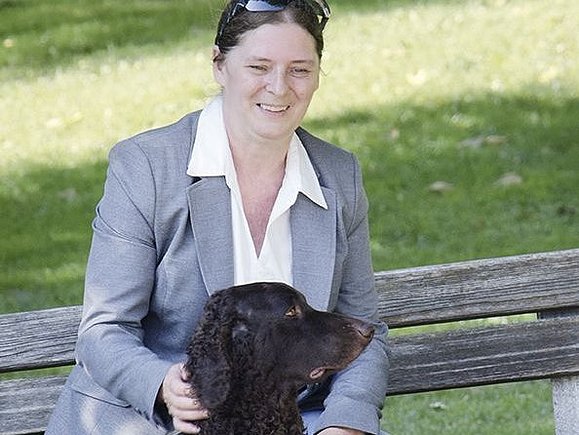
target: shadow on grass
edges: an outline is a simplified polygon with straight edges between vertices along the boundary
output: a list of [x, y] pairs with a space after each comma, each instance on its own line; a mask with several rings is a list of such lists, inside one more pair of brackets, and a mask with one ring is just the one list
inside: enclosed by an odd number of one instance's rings
[[577, 196], [579, 149], [579, 99], [487, 95], [465, 101], [450, 101], [428, 106], [377, 107], [370, 111], [352, 112], [333, 119], [319, 119], [309, 122], [308, 127], [323, 137], [355, 152], [362, 164], [367, 192], [370, 200], [370, 222], [374, 263], [377, 270], [497, 256], [579, 247], [579, 201]]
[[[577, 164], [579, 160], [579, 101], [575, 99], [487, 95], [465, 101], [447, 101], [431, 106], [384, 106], [331, 118], [310, 120], [306, 125], [312, 132], [356, 153], [362, 163], [370, 205], [371, 234], [375, 268], [379, 270], [476, 258], [579, 247], [577, 187], [579, 183]], [[33, 168], [22, 174], [6, 174], [0, 180], [0, 311], [12, 311], [80, 303], [85, 263], [89, 248], [94, 208], [102, 192], [106, 161], [70, 169]], [[434, 192], [428, 189], [435, 181], [446, 181], [450, 187]], [[500, 180], [506, 172], [518, 175], [511, 184], [501, 185]]]
[[[192, 46], [196, 44], [206, 46], [212, 43], [222, 4], [226, 1], [206, 0], [134, 0], [116, 1], [94, 0], [0, 0], [0, 69], [9, 67], [24, 73], [46, 72], [58, 67], [66, 66], [84, 56], [112, 50], [131, 50], [135, 53], [142, 53], [142, 47], [152, 46], [158, 48], [185, 41]], [[332, 0], [331, 4], [337, 13], [368, 12], [400, 7], [413, 7], [420, 4], [433, 4], [433, 0], [363, 0]], [[441, 3], [457, 2], [459, 0], [434, 0]]]
[[91, 235], [91, 222], [93, 218], [95, 205], [102, 193], [106, 162], [71, 169], [33, 168], [23, 173], [3, 175], [0, 179], [0, 280], [0, 311], [16, 311], [63, 305], [77, 304], [81, 302], [84, 271]]
[[0, 0], [0, 68], [9, 67], [37, 71], [67, 65], [82, 56], [109, 50], [151, 45], [162, 46], [184, 40], [198, 41], [207, 44], [217, 19], [219, 5], [210, 0], [137, 0], [115, 1], [93, 0], [53, 0], [49, 2], [41, 0]]

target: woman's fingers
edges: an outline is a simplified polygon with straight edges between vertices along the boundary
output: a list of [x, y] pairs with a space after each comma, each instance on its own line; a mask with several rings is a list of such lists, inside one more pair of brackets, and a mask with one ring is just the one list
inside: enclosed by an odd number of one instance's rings
[[173, 419], [174, 426], [175, 430], [179, 432], [179, 433], [190, 434], [199, 434], [200, 432], [200, 428], [196, 425], [195, 424], [190, 422]]
[[176, 364], [170, 368], [163, 382], [162, 391], [162, 397], [169, 413], [172, 417], [175, 429], [186, 434], [199, 434], [199, 428], [194, 422], [208, 418], [208, 412], [196, 397], [194, 392], [188, 382], [189, 376], [182, 364]]

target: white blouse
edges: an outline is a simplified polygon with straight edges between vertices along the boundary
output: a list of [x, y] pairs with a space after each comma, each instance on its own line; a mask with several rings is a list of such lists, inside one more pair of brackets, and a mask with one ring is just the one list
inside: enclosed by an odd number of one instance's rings
[[199, 119], [193, 150], [187, 171], [187, 175], [199, 177], [224, 176], [231, 193], [231, 200], [235, 285], [259, 281], [280, 281], [291, 285], [293, 281], [292, 272], [292, 251], [290, 217], [290, 209], [300, 192], [320, 207], [327, 209], [327, 205], [314, 169], [303, 145], [295, 132], [291, 141], [288, 152], [284, 178], [269, 219], [261, 252], [257, 255], [243, 208], [243, 204], [223, 119], [221, 96], [213, 99], [202, 112]]

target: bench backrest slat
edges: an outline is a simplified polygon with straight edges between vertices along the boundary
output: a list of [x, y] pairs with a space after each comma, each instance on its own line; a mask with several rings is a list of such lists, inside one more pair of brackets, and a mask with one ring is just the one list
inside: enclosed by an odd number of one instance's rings
[[74, 363], [74, 349], [77, 337], [77, 331], [82, 309], [79, 305], [70, 307], [42, 310], [31, 312], [0, 315], [0, 329], [2, 336], [0, 343], [0, 373], [12, 371], [68, 365]]
[[434, 333], [391, 337], [390, 371], [388, 384], [389, 395], [491, 384], [505, 382], [557, 377], [579, 374], [579, 317], [569, 317], [556, 319]]
[[556, 308], [579, 307], [579, 249], [563, 251], [479, 260], [377, 273], [376, 282], [380, 296], [379, 307], [381, 316], [391, 328], [507, 315], [542, 311]]

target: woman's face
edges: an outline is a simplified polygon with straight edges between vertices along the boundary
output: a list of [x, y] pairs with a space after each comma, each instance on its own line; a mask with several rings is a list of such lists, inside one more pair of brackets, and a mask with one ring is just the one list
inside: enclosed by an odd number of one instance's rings
[[320, 64], [313, 37], [299, 25], [291, 23], [278, 24], [266, 24], [244, 34], [240, 40], [240, 44], [230, 50], [223, 61], [214, 63], [214, 75], [217, 82], [222, 86], [225, 124], [231, 139], [244, 140], [288, 140], [302, 121], [314, 93], [318, 87]]

